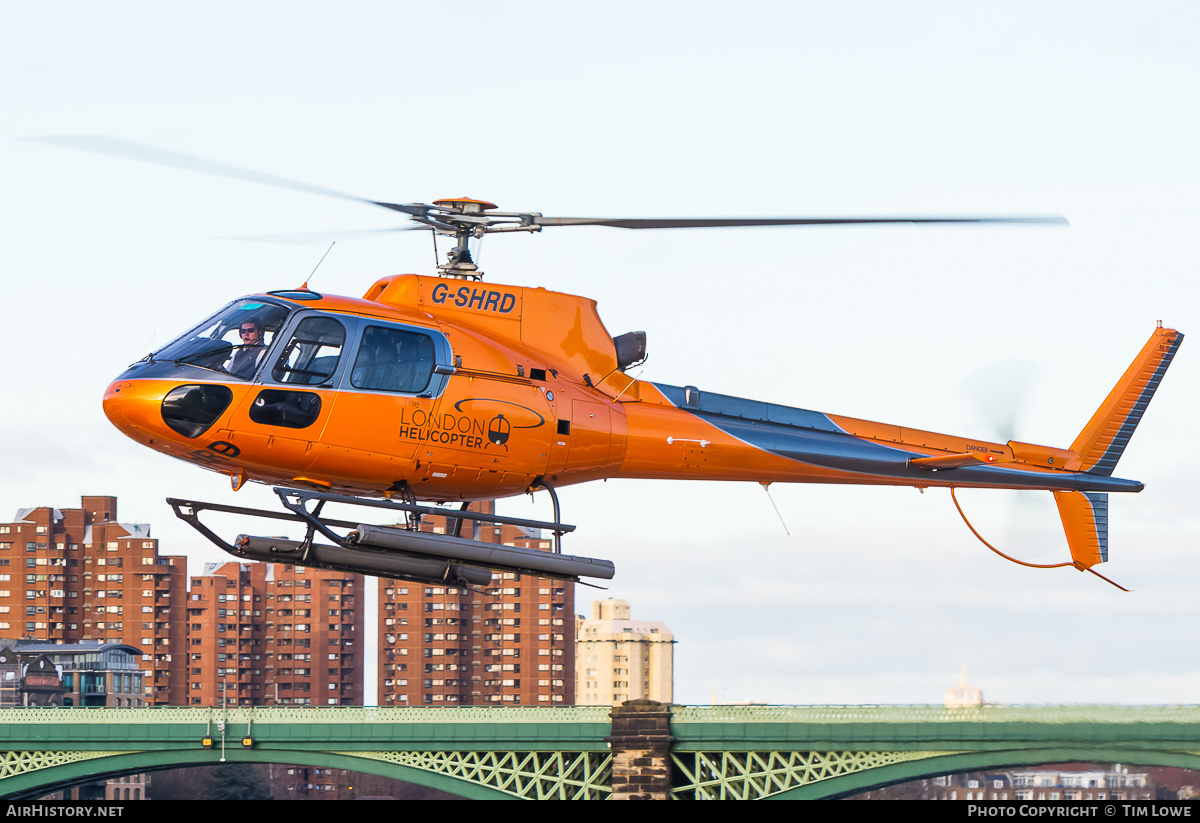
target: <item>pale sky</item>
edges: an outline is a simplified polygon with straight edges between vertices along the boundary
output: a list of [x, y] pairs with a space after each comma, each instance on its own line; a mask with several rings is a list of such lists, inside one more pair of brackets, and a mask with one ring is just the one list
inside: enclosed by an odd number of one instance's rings
[[[269, 490], [231, 491], [226, 479], [136, 446], [105, 420], [99, 400], [112, 377], [233, 297], [302, 283], [326, 247], [245, 242], [226, 237], [399, 226], [383, 209], [43, 145], [20, 137], [103, 134], [384, 201], [409, 202], [464, 195], [553, 216], [1065, 215], [1071, 226], [885, 227], [637, 232], [592, 227], [486, 239], [479, 262], [490, 282], [540, 286], [595, 298], [611, 334], [645, 329], [651, 353], [641, 378], [936, 431], [994, 436], [963, 390], [968, 375], [992, 362], [1017, 358], [1040, 366], [1017, 429], [1019, 440], [1067, 447], [1159, 321], [1200, 334], [1197, 269], [1200, 8], [1194, 3], [745, 3], [683, 2], [576, 4], [489, 1], [448, 4], [388, 2], [0, 4], [0, 254], [11, 378], [0, 407], [0, 520], [26, 505], [78, 506], [80, 494], [118, 495], [122, 519], [151, 523], [165, 553], [188, 555], [194, 571], [221, 554], [170, 513], [165, 496], [273, 507]], [[1200, 667], [1192, 650], [1200, 560], [1198, 485], [1186, 466], [1199, 459], [1197, 340], [1185, 341], [1115, 474], [1146, 482], [1142, 495], [1112, 496], [1109, 576], [1136, 591], [1126, 595], [1087, 574], [1021, 569], [992, 555], [968, 533], [944, 490], [778, 485], [771, 488], [790, 537], [759, 485], [614, 481], [562, 490], [568, 552], [613, 559], [618, 573], [606, 595], [631, 600], [634, 618], [665, 621], [676, 635], [678, 702], [938, 703], [966, 665], [972, 684], [995, 702], [1200, 702]], [[433, 271], [429, 237], [416, 232], [339, 241], [312, 281], [317, 290], [360, 296], [380, 275]], [[962, 500], [1004, 549], [1009, 503], [978, 491]], [[501, 509], [521, 516], [549, 511], [518, 498]], [[578, 612], [586, 612], [591, 590], [577, 589]]]

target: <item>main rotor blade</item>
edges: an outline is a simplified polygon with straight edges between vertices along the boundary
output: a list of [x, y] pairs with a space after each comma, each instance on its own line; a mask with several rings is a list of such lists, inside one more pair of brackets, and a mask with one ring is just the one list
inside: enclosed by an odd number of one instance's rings
[[228, 236], [221, 239], [245, 241], [303, 245], [323, 243], [356, 237], [368, 237], [403, 231], [431, 231], [431, 227], [423, 225], [406, 225], [379, 229], [292, 233], [268, 235], [256, 235]]
[[33, 141], [133, 160], [266, 185], [370, 204], [412, 215], [424, 214], [430, 207], [420, 204], [398, 204], [376, 201], [267, 174], [113, 138], [90, 135], [65, 135], [27, 138]]
[[545, 226], [568, 226], [593, 225], [637, 229], [701, 228], [806, 225], [879, 224], [924, 224], [995, 223], [1050, 224], [1065, 225], [1069, 222], [1061, 216], [1014, 217], [908, 217], [856, 218], [617, 218], [598, 218], [542, 217], [533, 218], [534, 224]]

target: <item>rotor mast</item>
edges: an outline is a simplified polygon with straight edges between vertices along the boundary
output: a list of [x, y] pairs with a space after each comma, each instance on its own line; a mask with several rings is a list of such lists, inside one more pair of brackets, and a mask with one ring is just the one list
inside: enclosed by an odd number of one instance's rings
[[496, 212], [497, 205], [484, 201], [464, 197], [437, 200], [423, 213], [413, 215], [413, 219], [431, 227], [435, 232], [454, 236], [455, 244], [447, 253], [447, 260], [436, 267], [443, 277], [468, 280], [482, 280], [483, 274], [478, 268], [471, 256], [468, 245], [470, 238], [481, 239], [486, 233], [520, 231], [539, 232], [543, 226], [534, 221], [543, 215], [535, 213]]

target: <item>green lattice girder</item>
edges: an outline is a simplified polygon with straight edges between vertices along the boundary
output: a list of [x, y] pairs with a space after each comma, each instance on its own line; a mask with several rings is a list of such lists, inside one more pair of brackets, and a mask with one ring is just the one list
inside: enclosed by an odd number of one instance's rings
[[951, 753], [941, 752], [887, 752], [751, 751], [693, 752], [672, 755], [673, 763], [682, 779], [677, 778], [672, 793], [673, 799], [754, 800], [763, 799], [805, 786], [857, 773], [875, 770], [897, 763], [931, 758]]
[[0, 785], [5, 785], [6, 780], [52, 768], [75, 764], [112, 756], [112, 753], [100, 752], [65, 751], [0, 751]]
[[461, 779], [473, 784], [496, 789], [515, 798], [534, 799], [590, 800], [607, 799], [611, 796], [612, 756], [605, 752], [414, 752], [374, 753], [367, 756], [424, 771]]

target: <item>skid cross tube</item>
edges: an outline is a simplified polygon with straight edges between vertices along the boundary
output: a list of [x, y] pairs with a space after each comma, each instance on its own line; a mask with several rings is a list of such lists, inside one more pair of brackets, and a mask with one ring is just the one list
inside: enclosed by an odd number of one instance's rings
[[[242, 507], [196, 501], [167, 498], [166, 502], [171, 506], [176, 516], [186, 522], [224, 551], [236, 554], [236, 547], [226, 542], [199, 520], [199, 513], [203, 511], [213, 511], [297, 522], [307, 525], [308, 520], [297, 515]], [[358, 524], [350, 521], [328, 520], [327, 524], [353, 529]]]

